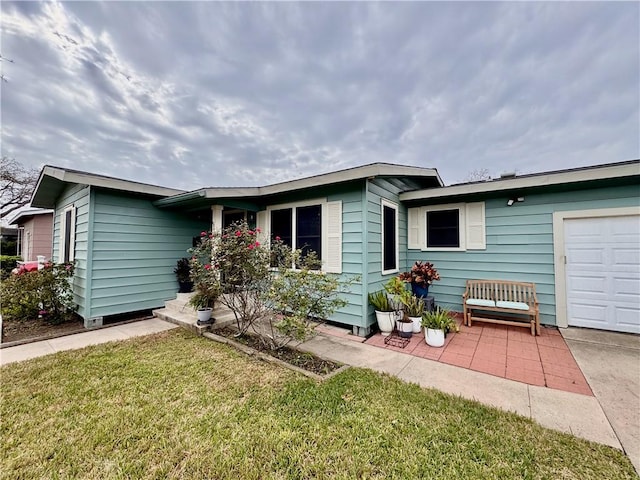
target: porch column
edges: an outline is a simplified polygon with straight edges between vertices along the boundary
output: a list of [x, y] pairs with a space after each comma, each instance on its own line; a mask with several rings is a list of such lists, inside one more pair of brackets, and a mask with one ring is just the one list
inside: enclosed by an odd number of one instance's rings
[[221, 205], [211, 205], [212, 215], [212, 224], [211, 229], [212, 233], [221, 233], [223, 229], [223, 214], [222, 216], [223, 206]]

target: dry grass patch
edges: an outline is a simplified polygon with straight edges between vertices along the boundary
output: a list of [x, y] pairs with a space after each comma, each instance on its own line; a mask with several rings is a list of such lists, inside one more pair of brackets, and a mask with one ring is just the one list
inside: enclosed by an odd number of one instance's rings
[[635, 478], [630, 462], [619, 451], [542, 428], [526, 419], [434, 391], [428, 391], [367, 370], [351, 369], [319, 384], [283, 368], [248, 357], [224, 346], [179, 330], [60, 354], [3, 367], [0, 439], [2, 446], [2, 478], [234, 478], [238, 479], [293, 478]]

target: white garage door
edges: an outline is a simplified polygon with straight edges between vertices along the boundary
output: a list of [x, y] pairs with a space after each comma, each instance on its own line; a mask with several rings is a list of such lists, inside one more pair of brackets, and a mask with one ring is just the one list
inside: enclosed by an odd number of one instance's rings
[[625, 332], [640, 333], [640, 215], [629, 216], [564, 219], [566, 267], [567, 315], [569, 325]]

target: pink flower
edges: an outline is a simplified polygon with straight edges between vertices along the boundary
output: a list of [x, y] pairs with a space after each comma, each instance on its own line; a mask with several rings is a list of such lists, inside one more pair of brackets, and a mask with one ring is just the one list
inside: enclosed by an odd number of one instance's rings
[[67, 271], [71, 270], [72, 266], [70, 265], [66, 265], [65, 268]]
[[205, 263], [204, 268], [207, 270], [211, 269], [211, 265], [210, 264], [206, 264]]
[[254, 244], [249, 244], [248, 247], [249, 250], [253, 250], [254, 248]]
[[206, 231], [202, 231], [200, 235], [203, 236], [201, 237], [207, 236], [207, 232]]
[[275, 239], [276, 241], [280, 241], [282, 239], [278, 236], [276, 236]]
[[256, 248], [257, 247], [261, 245], [260, 244], [257, 240], [255, 243]]
[[40, 310], [39, 313], [39, 315], [43, 316], [44, 314], [45, 316], [48, 312], [45, 310]]
[[242, 232], [238, 230], [238, 231], [235, 232], [235, 236], [238, 237], [242, 235]]
[[223, 240], [224, 239], [228, 238], [228, 235], [224, 234], [225, 235], [222, 235]]
[[214, 238], [214, 234], [212, 233], [213, 234], [209, 234], [209, 237], [210, 239]]
[[261, 233], [261, 229], [259, 227], [254, 230], [258, 233]]
[[249, 229], [247, 233], [250, 235], [254, 235], [254, 231], [250, 230]]

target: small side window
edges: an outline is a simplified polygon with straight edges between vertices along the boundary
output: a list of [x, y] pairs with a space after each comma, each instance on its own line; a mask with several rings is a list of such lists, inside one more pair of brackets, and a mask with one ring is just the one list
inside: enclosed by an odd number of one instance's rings
[[382, 274], [398, 271], [398, 207], [390, 202], [382, 201], [382, 208]]
[[459, 209], [451, 209], [449, 210], [442, 210], [428, 211], [426, 215], [427, 236], [427, 248], [460, 248], [460, 214]]

